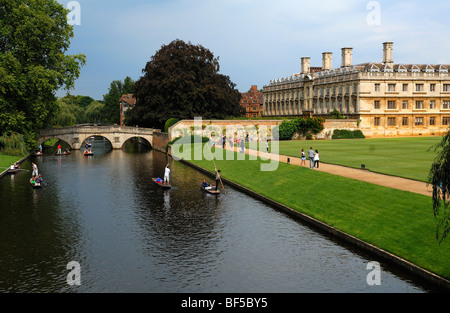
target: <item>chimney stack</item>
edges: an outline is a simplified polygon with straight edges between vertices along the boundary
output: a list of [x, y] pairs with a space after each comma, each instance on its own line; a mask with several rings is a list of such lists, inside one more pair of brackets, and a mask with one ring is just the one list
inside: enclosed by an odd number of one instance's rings
[[301, 60], [301, 74], [306, 74], [310, 73], [310, 57], [302, 57]]
[[393, 42], [384, 42], [383, 45], [383, 63], [386, 64], [393, 65]]
[[341, 67], [347, 67], [352, 66], [352, 52], [353, 48], [348, 47], [344, 47], [343, 49], [342, 47], [342, 62]]
[[331, 70], [332, 68], [332, 52], [323, 52], [322, 55], [322, 69], [323, 71], [327, 70]]

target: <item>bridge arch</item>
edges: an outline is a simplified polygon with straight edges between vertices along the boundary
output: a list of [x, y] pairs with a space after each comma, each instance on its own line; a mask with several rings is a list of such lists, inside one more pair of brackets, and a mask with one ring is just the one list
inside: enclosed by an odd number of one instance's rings
[[[132, 138], [141, 138], [149, 143], [150, 146], [159, 150], [163, 151], [168, 141], [168, 135], [157, 130], [146, 128], [130, 127], [114, 125], [110, 126], [100, 126], [93, 124], [95, 125], [80, 125], [72, 127], [58, 128], [43, 130], [40, 132], [39, 143], [40, 144], [46, 140], [56, 138], [60, 139], [68, 143], [71, 149], [77, 150], [83, 148], [82, 143], [88, 138], [92, 136], [100, 136], [105, 138], [110, 141], [113, 149], [122, 149], [123, 143]], [[154, 137], [157, 136], [157, 143], [155, 146]]]

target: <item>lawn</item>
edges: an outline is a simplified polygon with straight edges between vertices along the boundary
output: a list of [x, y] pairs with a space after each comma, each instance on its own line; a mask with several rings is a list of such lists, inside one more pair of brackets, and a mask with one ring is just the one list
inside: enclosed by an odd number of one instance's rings
[[442, 137], [405, 137], [403, 138], [384, 138], [362, 139], [321, 140], [311, 141], [279, 141], [279, 153], [283, 155], [295, 156], [299, 157], [302, 147], [307, 152], [311, 147], [319, 152], [321, 162], [342, 165], [360, 169], [363, 163], [366, 169], [375, 172], [422, 181], [427, 181], [428, 174], [432, 163], [436, 154], [433, 149], [428, 151], [428, 149], [441, 141]]
[[[314, 171], [307, 168], [280, 163], [276, 171], [268, 171], [264, 172], [260, 170], [261, 164], [268, 161], [253, 160], [237, 160], [236, 154], [233, 161], [225, 157], [215, 162], [224, 177], [267, 197], [319, 220], [342, 231], [408, 260], [420, 266], [445, 277], [450, 279], [450, 241], [448, 240], [439, 246], [435, 236], [435, 228], [436, 222], [433, 216], [430, 197], [371, 184], [322, 172]], [[214, 172], [213, 162], [204, 158], [196, 161], [191, 158], [190, 162]], [[387, 145], [381, 141], [383, 147]], [[294, 142], [299, 146], [301, 142]]]
[[2, 172], [13, 164], [21, 159], [23, 157], [5, 155], [1, 154], [0, 155], [0, 172]]

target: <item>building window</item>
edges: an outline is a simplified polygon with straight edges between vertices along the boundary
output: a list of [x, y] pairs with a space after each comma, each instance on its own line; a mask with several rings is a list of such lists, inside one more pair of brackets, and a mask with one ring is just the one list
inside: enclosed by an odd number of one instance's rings
[[436, 108], [436, 104], [435, 100], [430, 100], [430, 109], [435, 109]]
[[394, 101], [388, 101], [388, 109], [396, 109], [396, 102]]
[[379, 117], [375, 117], [374, 120], [374, 126], [379, 126], [380, 124], [380, 118]]
[[380, 101], [379, 100], [375, 100], [374, 103], [374, 109], [379, 109], [380, 107]]
[[415, 109], [423, 109], [423, 101], [416, 101], [415, 104]]
[[388, 91], [393, 92], [395, 91], [395, 84], [388, 84]]
[[415, 125], [423, 125], [423, 117], [416, 117], [415, 120]]
[[446, 109], [450, 109], [450, 101], [446, 100], [443, 101], [443, 107], [441, 108]]
[[444, 92], [449, 91], [450, 91], [450, 84], [443, 84], [443, 91], [446, 91]]
[[430, 117], [429, 124], [430, 125], [435, 125], [435, 117]]
[[416, 84], [416, 92], [420, 92], [424, 90], [424, 87], [423, 89], [424, 85], [422, 84]]
[[408, 84], [403, 84], [402, 89], [404, 91], [408, 91]]
[[443, 117], [442, 125], [450, 125], [450, 117]]
[[388, 126], [395, 126], [396, 124], [396, 118], [394, 117], [388, 117], [387, 122]]
[[402, 117], [402, 124], [403, 126], [407, 126], [408, 124], [408, 117]]
[[406, 100], [402, 101], [402, 109], [408, 109], [408, 101], [404, 101]]
[[435, 91], [435, 88], [436, 84], [430, 84], [430, 91]]
[[375, 83], [374, 86], [374, 91], [380, 91], [380, 84], [379, 83]]

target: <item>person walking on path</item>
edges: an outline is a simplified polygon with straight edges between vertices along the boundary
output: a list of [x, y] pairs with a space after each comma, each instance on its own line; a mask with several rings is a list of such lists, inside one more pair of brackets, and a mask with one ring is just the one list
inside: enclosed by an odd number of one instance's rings
[[319, 155], [318, 150], [315, 151], [314, 160], [314, 167], [319, 168]]
[[313, 149], [312, 148], [311, 146], [309, 152], [308, 150], [308, 155], [310, 162], [310, 168], [312, 169], [314, 166], [314, 157], [315, 153]]
[[165, 169], [164, 178], [164, 185], [170, 185], [170, 173], [169, 164], [167, 164]]
[[268, 154], [269, 150], [269, 144], [267, 139], [266, 141], [266, 151]]
[[306, 152], [305, 154], [304, 149], [302, 149], [301, 152], [301, 165], [307, 166], [306, 165], [306, 160], [305, 162], [306, 158]]

